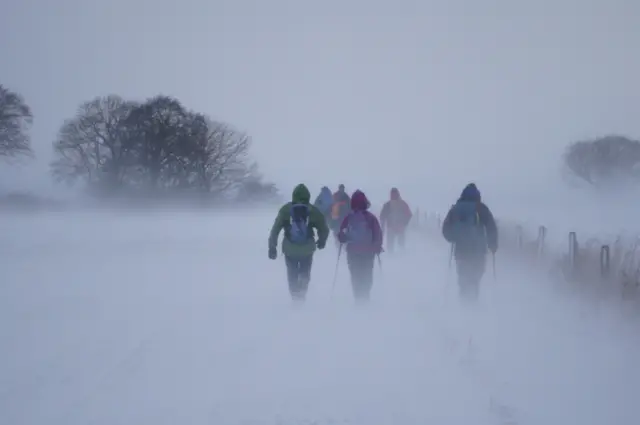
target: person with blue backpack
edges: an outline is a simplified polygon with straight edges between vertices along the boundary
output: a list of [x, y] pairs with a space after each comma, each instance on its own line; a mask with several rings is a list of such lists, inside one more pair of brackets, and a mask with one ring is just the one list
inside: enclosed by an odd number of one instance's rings
[[351, 282], [354, 298], [358, 301], [365, 301], [369, 299], [373, 283], [373, 272], [375, 259], [383, 250], [383, 233], [377, 217], [369, 211], [370, 203], [362, 191], [356, 190], [351, 197], [350, 204], [351, 210], [343, 220], [337, 236], [342, 248], [342, 244], [346, 244], [347, 262], [351, 277]]
[[[285, 260], [289, 290], [293, 301], [304, 301], [309, 285], [313, 258], [316, 248], [321, 250], [325, 247], [329, 231], [325, 218], [318, 208], [310, 204], [311, 195], [307, 187], [303, 184], [299, 184], [294, 188], [291, 201], [281, 207], [273, 224], [268, 241], [268, 257], [274, 261], [277, 257], [277, 243], [280, 232], [284, 229], [284, 237], [282, 243], [282, 250]], [[317, 242], [313, 230], [317, 233]]]
[[456, 203], [452, 206], [443, 222], [442, 229], [443, 236], [452, 246], [452, 254], [455, 258], [460, 296], [465, 299], [477, 299], [479, 292], [479, 286], [486, 267], [486, 255], [489, 250], [494, 256], [498, 248], [498, 230], [492, 212], [481, 200], [481, 194], [474, 183], [470, 183], [465, 187]]

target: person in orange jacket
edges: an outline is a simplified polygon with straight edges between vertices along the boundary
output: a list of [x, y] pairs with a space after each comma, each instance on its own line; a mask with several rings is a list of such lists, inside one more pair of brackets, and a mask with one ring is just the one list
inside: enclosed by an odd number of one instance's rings
[[386, 233], [387, 245], [387, 251], [394, 252], [396, 241], [402, 250], [405, 244], [406, 229], [412, 217], [412, 213], [410, 207], [401, 197], [398, 189], [394, 187], [390, 193], [390, 200], [385, 203], [382, 209], [380, 216], [381, 226]]
[[344, 219], [351, 211], [350, 205], [351, 201], [351, 197], [346, 192], [344, 184], [340, 184], [338, 190], [333, 195], [333, 201], [329, 223], [330, 228], [335, 237], [336, 245], [339, 246], [339, 242], [337, 236], [341, 225]]

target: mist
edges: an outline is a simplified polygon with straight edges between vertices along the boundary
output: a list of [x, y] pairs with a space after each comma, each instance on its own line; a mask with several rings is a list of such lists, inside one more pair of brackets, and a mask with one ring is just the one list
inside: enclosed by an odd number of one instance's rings
[[[328, 185], [367, 186], [374, 196], [386, 196], [390, 184], [403, 188], [407, 196], [444, 201], [471, 179], [503, 197], [536, 197], [541, 203], [558, 179], [560, 155], [568, 142], [609, 132], [639, 135], [637, 109], [639, 60], [636, 56], [640, 42], [635, 22], [639, 7], [628, 2], [569, 1], [477, 4], [473, 2], [327, 2], [187, 1], [181, 3], [132, 1], [92, 4], [68, 0], [63, 5], [34, 1], [7, 4], [1, 18], [2, 56], [0, 79], [23, 94], [34, 110], [34, 143], [39, 165], [20, 169], [19, 185], [53, 191], [47, 171], [54, 135], [64, 119], [73, 116], [79, 103], [110, 92], [140, 100], [160, 93], [176, 96], [192, 107], [237, 124], [255, 137], [254, 152], [266, 174], [285, 187], [303, 181], [314, 186]], [[312, 152], [305, 161], [290, 159], [299, 151]], [[15, 175], [16, 169], [2, 169], [3, 175]]]
[[267, 258], [267, 237], [279, 206], [199, 208], [188, 202], [141, 208], [139, 203], [94, 203], [81, 188], [53, 184], [49, 167], [57, 132], [84, 101], [111, 94], [141, 101], [160, 94], [174, 97], [194, 109], [238, 126], [252, 137], [251, 156], [287, 202], [296, 184], [306, 183], [314, 199], [322, 185], [365, 190], [377, 214], [394, 186], [415, 211], [444, 214], [468, 182], [475, 182], [495, 216], [527, 227], [548, 226], [551, 256], [562, 256], [569, 231], [607, 241], [621, 234], [631, 239], [638, 233], [636, 192], [602, 194], [565, 184], [561, 156], [569, 142], [611, 133], [640, 136], [639, 102], [640, 5], [624, 1], [460, 2], [392, 2], [182, 1], [51, 2], [28, 0], [7, 3], [0, 14], [0, 83], [23, 95], [35, 115], [30, 137], [35, 160], [0, 164], [0, 193], [25, 192], [66, 202], [65, 207], [33, 213], [1, 211], [0, 236], [0, 423], [13, 424], [369, 424], [609, 424], [638, 422], [635, 396], [639, 388], [637, 320], [619, 300], [600, 301], [548, 278], [548, 270], [526, 268], [506, 252], [498, 250], [495, 276], [488, 266], [477, 305], [460, 304], [447, 245], [432, 222], [411, 229], [405, 252], [382, 255], [369, 305], [354, 305], [345, 259], [331, 243], [315, 254], [309, 293], [304, 306], [292, 306], [281, 252], [275, 262]]
[[3, 423], [22, 424], [203, 423], [328, 424], [394, 423], [491, 424], [630, 423], [637, 415], [635, 398], [640, 378], [635, 362], [640, 351], [636, 322], [623, 318], [616, 304], [595, 304], [522, 268], [499, 252], [495, 279], [489, 270], [484, 279], [479, 303], [468, 307], [458, 301], [454, 270], [449, 269], [447, 244], [415, 230], [410, 233], [406, 252], [383, 256], [381, 268], [377, 266], [370, 305], [355, 305], [343, 255], [340, 259], [336, 284], [332, 285], [338, 252], [332, 243], [316, 254], [306, 305], [293, 306], [287, 291], [283, 260], [268, 261], [264, 242], [275, 212], [259, 210], [207, 214], [190, 212], [154, 213], [91, 212], [2, 219], [0, 335], [4, 343], [0, 363], [0, 418]]

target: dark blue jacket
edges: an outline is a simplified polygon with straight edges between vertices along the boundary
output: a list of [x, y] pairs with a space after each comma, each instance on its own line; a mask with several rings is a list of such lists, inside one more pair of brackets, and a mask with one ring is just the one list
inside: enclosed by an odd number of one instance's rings
[[[486, 247], [480, 252], [475, 253], [481, 255], [486, 254], [487, 247], [491, 252], [495, 253], [498, 248], [498, 230], [492, 213], [488, 207], [481, 201], [481, 195], [475, 184], [470, 183], [463, 190], [457, 202], [472, 202], [476, 203], [478, 216], [481, 225], [484, 226], [486, 233]], [[442, 232], [445, 239], [450, 243], [454, 243], [454, 222], [452, 213], [456, 206], [455, 204], [449, 211], [446, 216], [442, 226]], [[456, 245], [456, 258], [460, 255], [470, 254], [472, 253], [461, 253]]]

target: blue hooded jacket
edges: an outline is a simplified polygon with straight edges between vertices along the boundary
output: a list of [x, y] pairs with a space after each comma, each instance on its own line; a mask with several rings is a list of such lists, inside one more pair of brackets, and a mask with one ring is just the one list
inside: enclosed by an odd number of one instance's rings
[[[443, 223], [442, 232], [445, 239], [450, 243], [455, 244], [456, 257], [468, 255], [485, 255], [487, 248], [494, 253], [498, 250], [498, 233], [496, 224], [492, 213], [488, 207], [482, 202], [480, 192], [474, 183], [469, 183], [463, 190], [458, 200], [455, 205], [451, 207]], [[482, 244], [473, 246], [472, 248], [466, 247], [461, 239], [471, 235], [460, 235], [457, 226], [458, 222], [457, 218], [461, 212], [467, 212], [471, 209], [476, 215], [478, 224], [484, 228], [484, 232], [486, 236]]]
[[333, 195], [330, 189], [326, 186], [323, 186], [319, 194], [314, 203], [314, 207], [318, 208], [327, 218], [330, 214], [333, 203]]

